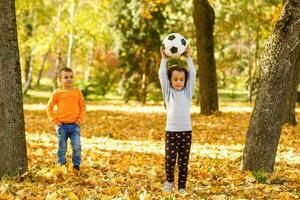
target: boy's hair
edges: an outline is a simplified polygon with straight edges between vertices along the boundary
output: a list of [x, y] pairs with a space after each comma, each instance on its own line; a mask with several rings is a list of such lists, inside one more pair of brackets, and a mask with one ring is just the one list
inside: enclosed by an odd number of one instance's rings
[[173, 71], [184, 72], [185, 76], [185, 81], [184, 86], [185, 88], [188, 77], [188, 70], [186, 68], [176, 65], [172, 65], [168, 70], [167, 72], [168, 78], [170, 82], [170, 86], [171, 84], [172, 86], [171, 81]]
[[60, 68], [58, 72], [58, 76], [59, 80], [61, 77], [61, 73], [64, 72], [72, 72], [73, 74], [73, 70], [72, 69], [67, 67], [62, 67], [64, 68]]

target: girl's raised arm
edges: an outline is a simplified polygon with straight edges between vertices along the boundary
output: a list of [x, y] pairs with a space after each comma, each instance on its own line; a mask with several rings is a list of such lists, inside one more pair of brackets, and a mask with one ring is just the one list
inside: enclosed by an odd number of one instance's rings
[[191, 57], [190, 54], [189, 48], [188, 47], [184, 55], [185, 56], [187, 60], [186, 60], [187, 62], [189, 74], [186, 84], [187, 92], [188, 90], [189, 99], [191, 100], [194, 94], [195, 86], [196, 75], [196, 71]]
[[167, 72], [167, 57], [164, 52], [163, 48], [161, 46], [160, 51], [160, 52], [162, 56], [158, 73], [158, 75], [162, 89], [163, 97], [165, 101], [169, 98], [169, 97], [170, 83], [168, 79]]

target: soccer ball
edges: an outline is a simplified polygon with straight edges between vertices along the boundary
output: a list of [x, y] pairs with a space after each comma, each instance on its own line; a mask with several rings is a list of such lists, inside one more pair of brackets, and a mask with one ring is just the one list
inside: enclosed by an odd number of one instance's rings
[[176, 58], [182, 55], [186, 50], [188, 42], [187, 41], [183, 36], [177, 33], [171, 33], [164, 38], [163, 42], [163, 46], [165, 50], [164, 50], [166, 55], [170, 57]]

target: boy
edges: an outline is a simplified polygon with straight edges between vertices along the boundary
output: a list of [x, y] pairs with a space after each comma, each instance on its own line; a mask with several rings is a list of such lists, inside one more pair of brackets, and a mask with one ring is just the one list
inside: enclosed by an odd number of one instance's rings
[[[58, 162], [61, 166], [66, 164], [66, 159], [65, 157], [67, 149], [67, 141], [70, 137], [73, 153], [72, 158], [73, 168], [80, 171], [81, 156], [80, 133], [80, 128], [79, 124], [82, 122], [84, 115], [85, 107], [83, 95], [79, 89], [73, 88], [73, 73], [72, 69], [66, 67], [59, 70], [59, 80], [62, 86], [62, 89], [56, 89], [52, 94], [49, 100], [47, 107], [47, 113], [49, 118], [56, 126], [56, 131], [58, 138], [58, 149], [57, 153], [58, 157]], [[54, 106], [57, 105], [57, 111], [54, 111]]]

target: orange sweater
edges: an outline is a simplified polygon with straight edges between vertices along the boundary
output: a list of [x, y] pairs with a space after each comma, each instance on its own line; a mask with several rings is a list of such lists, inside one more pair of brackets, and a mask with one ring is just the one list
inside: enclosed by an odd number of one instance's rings
[[[66, 90], [62, 89], [58, 89], [53, 92], [53, 93], [50, 98], [47, 107], [47, 113], [50, 120], [55, 123], [78, 123], [82, 122], [84, 115], [85, 109], [84, 98], [80, 90], [78, 89]], [[57, 105], [57, 109], [58, 110], [54, 111], [54, 106]]]

